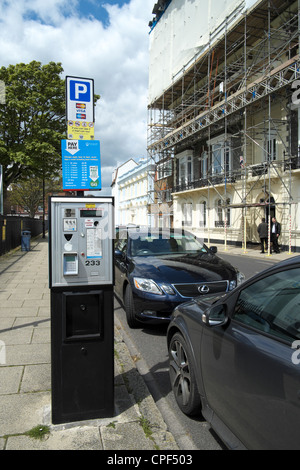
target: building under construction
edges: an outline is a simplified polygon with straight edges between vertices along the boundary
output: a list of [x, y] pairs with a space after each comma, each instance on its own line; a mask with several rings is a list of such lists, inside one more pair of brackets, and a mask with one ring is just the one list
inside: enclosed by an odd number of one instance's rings
[[155, 183], [148, 195], [148, 210], [153, 223], [163, 226], [186, 227], [210, 243], [238, 244], [246, 248], [247, 244], [259, 242], [257, 227], [263, 216], [269, 222], [274, 215], [283, 228], [279, 243], [291, 252], [300, 251], [300, 215], [299, 211], [300, 193], [300, 77], [299, 40], [300, 1], [280, 0], [160, 0], [154, 5], [150, 36], [149, 96], [148, 113], [148, 158], [156, 164]]

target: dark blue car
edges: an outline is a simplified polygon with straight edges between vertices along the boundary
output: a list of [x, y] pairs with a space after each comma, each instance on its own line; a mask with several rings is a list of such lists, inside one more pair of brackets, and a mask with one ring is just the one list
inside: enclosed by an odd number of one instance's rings
[[300, 255], [287, 261], [279, 263], [265, 272], [259, 274], [227, 294], [195, 299], [176, 308], [168, 328], [167, 337], [169, 353], [170, 379], [177, 403], [183, 412], [189, 415], [193, 415], [201, 410], [203, 416], [220, 436], [230, 449], [300, 449], [299, 427], [300, 417]]
[[197, 296], [230, 291], [238, 285], [243, 279], [243, 275], [228, 263], [216, 256], [216, 249], [209, 249], [191, 233], [181, 230], [160, 231], [136, 228], [119, 231], [115, 249], [115, 293], [124, 305], [128, 323], [130, 327], [141, 326], [142, 322], [169, 322], [172, 311], [178, 305]]

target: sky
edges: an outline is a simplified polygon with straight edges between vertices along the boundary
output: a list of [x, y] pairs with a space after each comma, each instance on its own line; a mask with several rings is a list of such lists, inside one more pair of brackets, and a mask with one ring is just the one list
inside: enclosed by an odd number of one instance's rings
[[137, 160], [147, 156], [147, 120], [149, 29], [148, 23], [153, 17], [152, 10], [156, 0], [0, 0], [0, 66], [14, 65], [21, 62], [26, 63], [36, 60], [46, 64], [51, 61], [61, 62], [64, 70], [62, 77], [68, 76], [94, 78], [94, 92], [102, 97], [97, 104], [95, 114], [95, 139], [100, 140], [101, 158], [102, 195], [109, 194], [113, 169], [131, 158]]

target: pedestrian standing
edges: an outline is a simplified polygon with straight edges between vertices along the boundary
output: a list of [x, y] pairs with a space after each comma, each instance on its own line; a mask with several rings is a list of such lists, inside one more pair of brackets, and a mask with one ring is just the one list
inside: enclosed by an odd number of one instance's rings
[[262, 218], [261, 223], [259, 224], [257, 229], [261, 243], [261, 253], [265, 253], [265, 248], [267, 251], [268, 247], [268, 225], [266, 222], [265, 218]]
[[279, 222], [278, 223], [275, 217], [272, 218], [271, 235], [271, 240], [273, 249], [275, 253], [280, 253], [278, 242], [279, 237], [281, 233], [281, 226]]

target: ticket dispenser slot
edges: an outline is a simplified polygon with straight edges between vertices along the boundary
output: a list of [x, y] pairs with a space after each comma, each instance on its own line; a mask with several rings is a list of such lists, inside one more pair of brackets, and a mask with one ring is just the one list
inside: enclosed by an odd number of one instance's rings
[[113, 249], [114, 237], [113, 198], [50, 197], [49, 202], [49, 286], [51, 290], [51, 365], [52, 423], [57, 424], [114, 416], [114, 329], [113, 288], [114, 284]]

